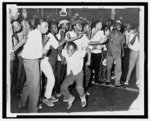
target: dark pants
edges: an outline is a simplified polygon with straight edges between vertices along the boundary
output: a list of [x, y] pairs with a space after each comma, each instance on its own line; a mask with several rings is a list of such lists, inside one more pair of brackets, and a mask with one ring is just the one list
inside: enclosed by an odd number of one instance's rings
[[105, 81], [107, 77], [107, 66], [102, 65], [102, 69], [101, 78], [104, 82]]
[[25, 83], [25, 72], [23, 64], [23, 58], [20, 56], [18, 56], [18, 64], [17, 77], [17, 91], [20, 92], [22, 91], [24, 83]]
[[[98, 54], [92, 53], [91, 56], [92, 63], [91, 64], [92, 76], [91, 77], [95, 76], [95, 82], [99, 82], [99, 77], [100, 79], [99, 75], [100, 67], [101, 57], [101, 53], [96, 53]], [[94, 69], [94, 74], [93, 72]]]
[[81, 97], [85, 96], [83, 85], [83, 71], [82, 71], [76, 75], [71, 74], [66, 77], [61, 86], [61, 94], [63, 94], [65, 99], [69, 99], [72, 95], [69, 90], [69, 88], [68, 90], [69, 86], [73, 85], [74, 82], [76, 82], [76, 89], [78, 93], [80, 96]]
[[122, 59], [122, 75], [121, 79], [124, 83], [126, 80], [126, 79], [128, 71], [129, 63], [130, 49], [129, 48], [125, 48], [124, 51], [125, 51], [125, 55]]
[[84, 83], [85, 91], [87, 91], [90, 83], [91, 71], [89, 67], [89, 65], [88, 67], [85, 63], [84, 68]]
[[56, 74], [56, 84], [55, 82], [54, 92], [59, 93], [60, 93], [60, 87], [62, 83], [63, 79], [64, 80], [66, 73], [66, 65], [62, 64], [61, 65], [61, 61], [57, 61]]
[[28, 99], [29, 97], [29, 101], [28, 106], [29, 112], [37, 112], [38, 110], [38, 104], [40, 92], [40, 75], [39, 64], [39, 60], [37, 59], [28, 60], [30, 59], [24, 59], [23, 61], [26, 74], [26, 81], [23, 88], [22, 95], [20, 102], [21, 106], [24, 107], [25, 107]]
[[11, 60], [13, 61], [10, 61], [10, 83], [11, 87], [10, 91], [12, 91], [10, 93], [11, 95], [15, 93], [16, 89], [16, 82], [15, 78], [16, 80], [15, 75], [15, 71], [14, 67], [15, 63], [15, 60]]
[[56, 65], [58, 54], [57, 50], [53, 49], [52, 49], [49, 56], [49, 61], [52, 67], [54, 74], [55, 78], [56, 76]]

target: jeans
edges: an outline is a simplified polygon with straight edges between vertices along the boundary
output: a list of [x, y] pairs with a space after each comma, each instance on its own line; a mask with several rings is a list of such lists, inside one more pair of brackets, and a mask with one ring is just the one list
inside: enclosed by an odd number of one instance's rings
[[40, 76], [39, 63], [39, 59], [24, 59], [23, 62], [26, 74], [26, 81], [23, 88], [22, 95], [21, 100], [20, 98], [20, 103], [22, 107], [25, 107], [28, 99], [29, 97], [29, 101], [28, 106], [29, 112], [37, 112], [38, 110], [38, 104], [40, 92]]
[[69, 90], [68, 87], [72, 85], [73, 85], [74, 82], [76, 82], [76, 89], [78, 93], [80, 96], [81, 97], [85, 96], [83, 85], [83, 71], [82, 71], [76, 75], [71, 74], [66, 77], [61, 86], [61, 94], [65, 95], [64, 96], [64, 98], [69, 99], [72, 95]]

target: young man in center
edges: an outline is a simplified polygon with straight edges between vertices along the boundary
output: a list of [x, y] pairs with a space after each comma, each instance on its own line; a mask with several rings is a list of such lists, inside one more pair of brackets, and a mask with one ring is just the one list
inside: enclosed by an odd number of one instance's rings
[[63, 49], [62, 54], [62, 56], [64, 56], [66, 60], [67, 66], [67, 76], [63, 82], [61, 86], [61, 95], [62, 93], [64, 97], [63, 101], [66, 102], [68, 102], [67, 109], [70, 109], [74, 100], [75, 100], [75, 97], [71, 94], [69, 90], [69, 86], [73, 85], [74, 82], [76, 82], [76, 89], [81, 99], [81, 106], [84, 107], [86, 106], [86, 96], [84, 92], [83, 81], [83, 67], [84, 59], [86, 52], [85, 50], [81, 51], [77, 50], [77, 45], [73, 42], [69, 42], [67, 45], [66, 49]]

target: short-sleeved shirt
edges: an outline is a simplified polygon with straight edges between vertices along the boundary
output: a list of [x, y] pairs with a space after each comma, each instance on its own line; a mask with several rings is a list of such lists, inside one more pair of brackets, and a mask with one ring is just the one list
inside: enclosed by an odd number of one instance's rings
[[24, 46], [22, 52], [22, 57], [26, 59], [37, 59], [42, 57], [42, 48], [43, 50], [42, 41], [42, 36], [41, 32], [37, 29], [34, 29], [36, 30], [31, 30], [33, 31], [29, 32], [27, 41]]
[[46, 45], [45, 45], [44, 49], [48, 49], [46, 50], [50, 49], [50, 46], [53, 46], [54, 49], [57, 49], [59, 45], [59, 43], [56, 39], [53, 34], [49, 33], [47, 36], [50, 38]]
[[75, 51], [73, 55], [70, 57], [68, 56], [67, 51], [68, 50], [64, 49], [62, 51], [62, 56], [64, 56], [66, 60], [67, 64], [67, 75], [71, 74], [71, 70], [73, 74], [76, 75], [80, 72], [82, 71], [83, 67], [84, 58], [86, 53], [86, 51]]
[[135, 35], [135, 33], [131, 33], [129, 39], [129, 45], [128, 45], [131, 50], [138, 51], [140, 48], [140, 44], [139, 40], [137, 36], [135, 38], [135, 43], [134, 41], [133, 45], [130, 43], [134, 37]]
[[[101, 43], [105, 42], [107, 39], [108, 38], [104, 35], [104, 31], [100, 30], [89, 40], [92, 41], [98, 42], [99, 41]], [[99, 49], [95, 49], [90, 52], [95, 53], [100, 53], [103, 51], [101, 49], [104, 47], [102, 45], [98, 45], [99, 47]], [[92, 46], [89, 47], [92, 48]]]

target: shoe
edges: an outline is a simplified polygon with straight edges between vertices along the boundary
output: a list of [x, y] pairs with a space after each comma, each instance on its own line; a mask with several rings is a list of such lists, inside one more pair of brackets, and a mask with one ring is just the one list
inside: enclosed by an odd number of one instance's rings
[[50, 101], [50, 100], [46, 98], [47, 99], [42, 99], [42, 102], [46, 104], [47, 106], [52, 107], [54, 106], [54, 103]]
[[84, 108], [86, 105], [86, 96], [82, 96], [81, 99], [81, 106]]
[[127, 82], [124, 83], [126, 86], [130, 84]]
[[62, 95], [63, 94], [60, 93], [56, 94], [56, 98], [57, 96], [58, 98], [62, 96]]
[[116, 88], [126, 88], [120, 84], [121, 85], [115, 85]]
[[63, 102], [68, 102], [68, 99], [65, 99], [64, 97]]
[[49, 100], [49, 101], [54, 102], [58, 102], [58, 98], [55, 98], [53, 95]]
[[88, 96], [91, 94], [87, 91], [86, 94]]
[[73, 103], [75, 99], [75, 97], [71, 96], [69, 100], [68, 101], [67, 109], [70, 109], [71, 108]]
[[43, 108], [41, 104], [39, 104], [39, 109], [42, 109]]
[[107, 85], [108, 85], [112, 82], [107, 80], [106, 80], [105, 83]]

